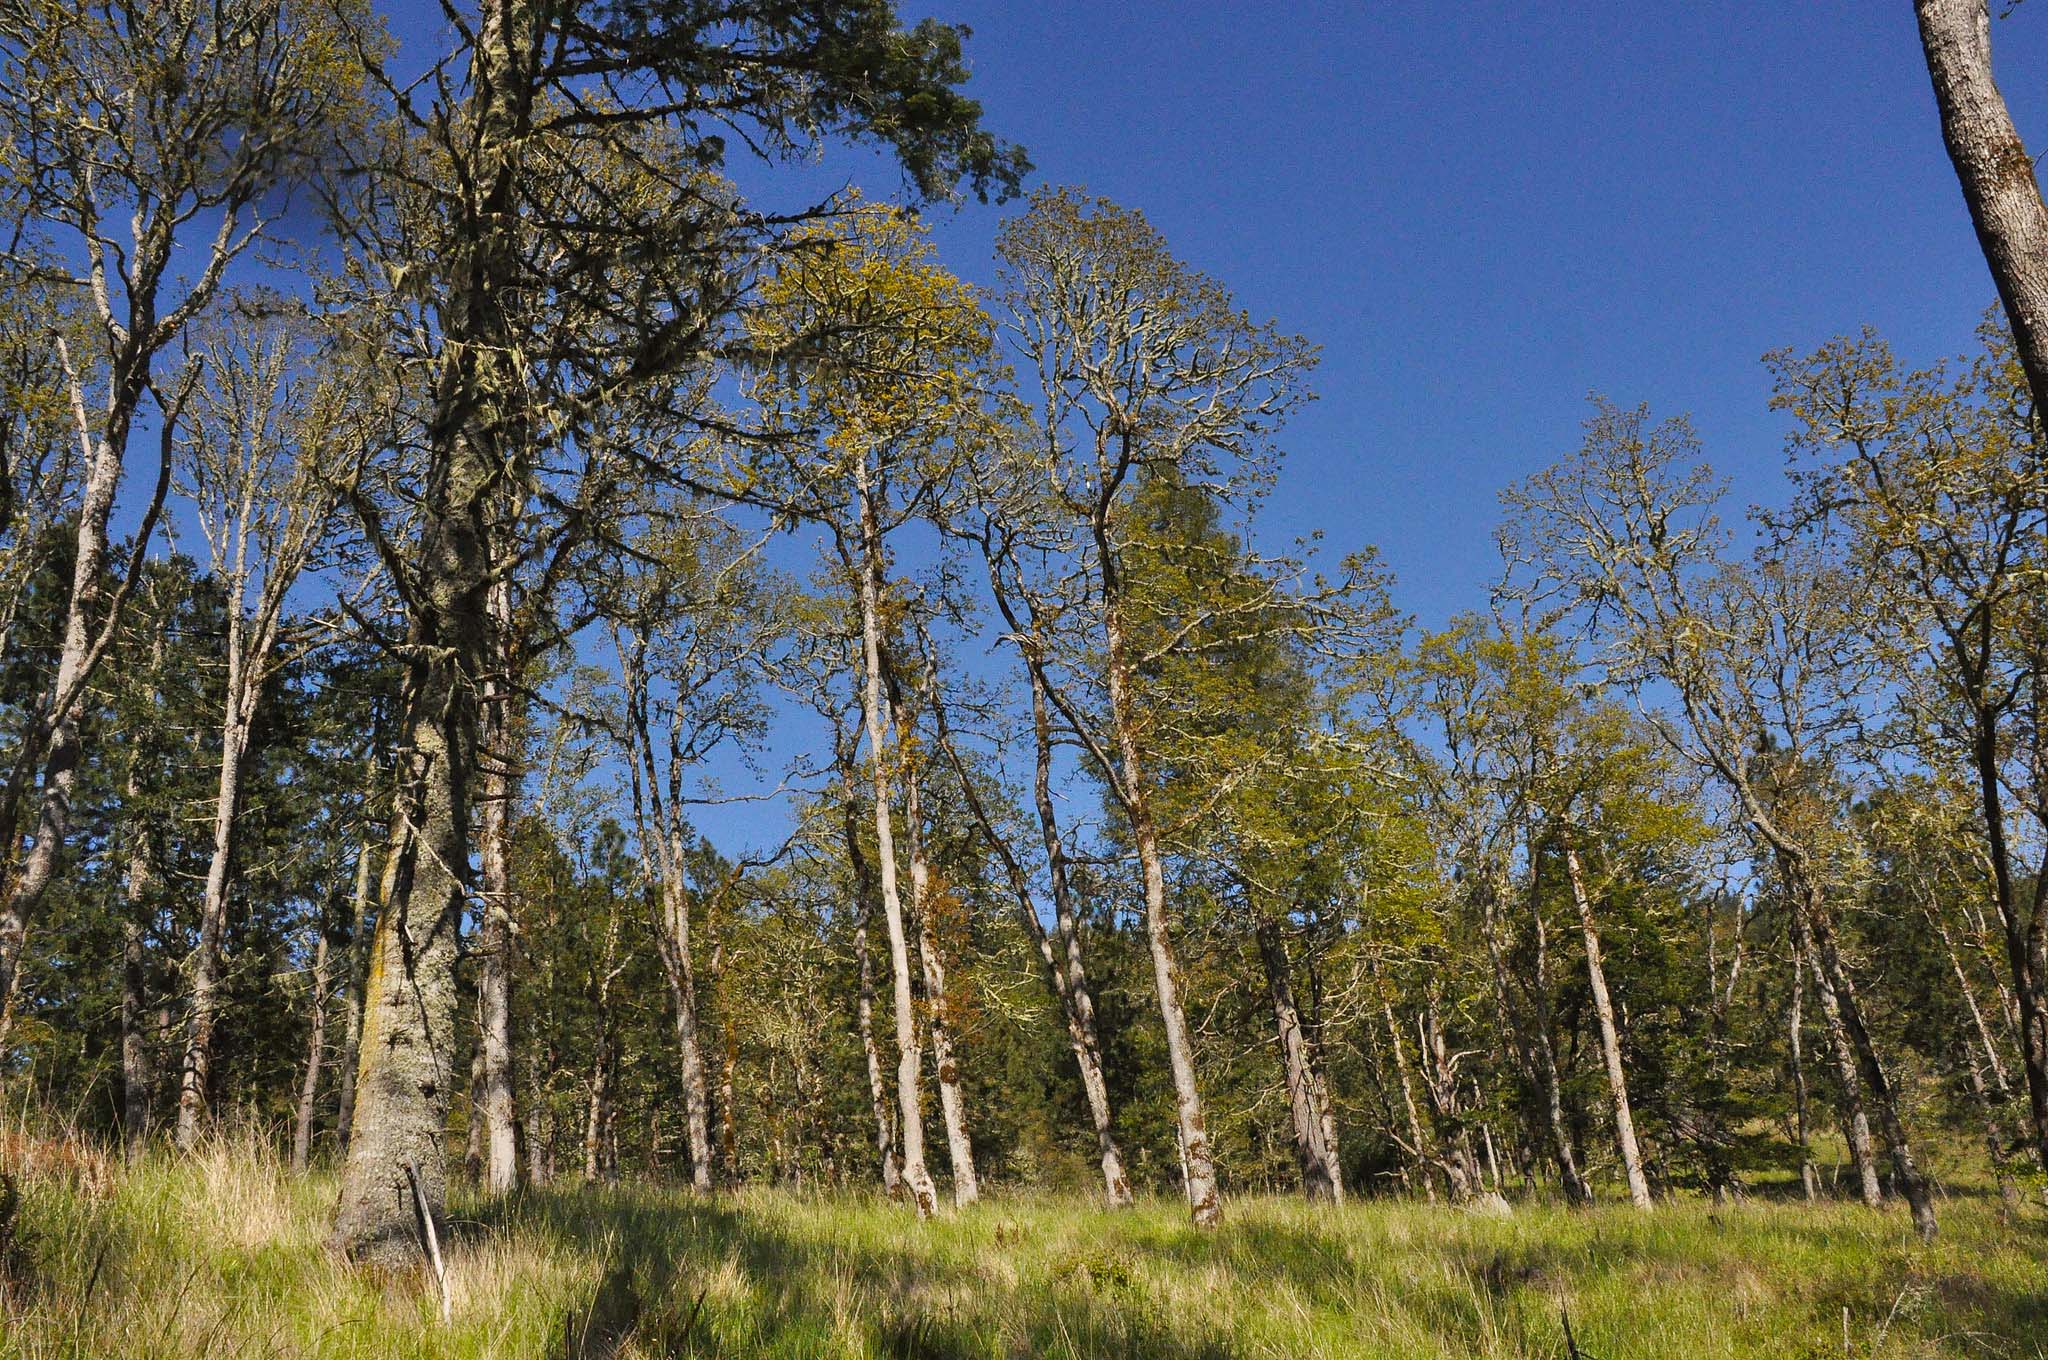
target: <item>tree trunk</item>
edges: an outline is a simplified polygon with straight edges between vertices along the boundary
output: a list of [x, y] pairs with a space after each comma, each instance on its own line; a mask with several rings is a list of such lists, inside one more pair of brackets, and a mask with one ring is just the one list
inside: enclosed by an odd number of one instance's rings
[[[1972, 746], [1986, 831], [1986, 855], [1992, 870], [1993, 890], [2012, 980], [2012, 1012], [2018, 1035], [2035, 1155], [2041, 1167], [2048, 1171], [2048, 956], [2043, 956], [2044, 931], [2048, 931], [2048, 908], [2044, 908], [2044, 885], [2037, 877], [2024, 913], [2013, 871], [2005, 822], [1999, 736], [1989, 711], [1981, 711]], [[1951, 961], [1981, 1031], [1984, 1027], [1972, 992], [1951, 949]], [[1984, 1029], [1986, 1044], [1995, 1068], [2002, 1067]], [[1946, 946], [1947, 932], [1937, 923]], [[2004, 1086], [2003, 1070], [1999, 1070], [1999, 1085]]]
[[712, 1190], [714, 1157], [710, 1134], [710, 1116], [707, 1078], [700, 1039], [695, 972], [689, 918], [690, 899], [687, 886], [681, 882], [681, 846], [673, 844], [679, 837], [671, 830], [663, 860], [660, 953], [670, 991], [678, 1041], [693, 1189], [703, 1194]]
[[294, 1171], [304, 1173], [309, 1163], [320, 1077], [325, 1054], [329, 953], [327, 933], [327, 915], [324, 910], [318, 923], [310, 992], [310, 1022], [305, 1071], [296, 1114], [291, 1164]]
[[868, 1078], [871, 1105], [875, 1122], [875, 1142], [881, 1179], [886, 1193], [893, 1199], [902, 1193], [902, 1184], [896, 1158], [894, 1126], [873, 1025], [874, 984], [868, 937], [867, 908], [864, 903], [861, 917], [853, 932], [859, 977], [858, 1024]]
[[1303, 1192], [1309, 1201], [1335, 1203], [1341, 1200], [1340, 1182], [1325, 1140], [1325, 1129], [1309, 1067], [1306, 1043], [1295, 1002], [1286, 947], [1276, 922], [1261, 921], [1255, 933], [1268, 984], [1269, 997], [1275, 1019]]
[[545, 1186], [551, 1181], [553, 1169], [551, 1136], [547, 1103], [542, 1097], [546, 1088], [543, 1082], [543, 1059], [537, 1045], [529, 1045], [527, 1056], [526, 1100], [521, 1108], [525, 1146], [527, 1183], [532, 1186]]
[[1788, 1021], [1789, 1068], [1793, 1091], [1796, 1142], [1802, 1191], [1809, 1204], [1818, 1199], [1817, 1176], [1811, 1155], [1809, 1094], [1804, 1072], [1802, 1006], [1805, 987], [1805, 965], [1802, 950], [1795, 944], [1793, 956]]
[[952, 1173], [955, 1206], [962, 1206], [978, 1201], [979, 1192], [952, 1029], [952, 1001], [937, 926], [937, 900], [933, 894], [929, 865], [925, 852], [921, 808], [921, 770], [910, 755], [917, 740], [908, 720], [908, 709], [892, 691], [896, 726], [896, 746], [902, 766], [905, 830], [910, 866], [912, 915], [915, 921], [919, 957], [924, 981], [933, 1058]]
[[1567, 1200], [1586, 1206], [1593, 1202], [1593, 1192], [1581, 1172], [1565, 1118], [1559, 1066], [1556, 1057], [1548, 977], [1547, 927], [1541, 907], [1540, 887], [1533, 865], [1540, 861], [1533, 855], [1529, 890], [1534, 946], [1534, 976], [1527, 990], [1534, 1013], [1534, 1031], [1531, 1038], [1545, 1111], [1547, 1129]]
[[137, 765], [132, 763], [126, 781], [125, 805], [128, 811], [129, 855], [123, 891], [123, 984], [121, 1006], [122, 1140], [124, 1158], [134, 1162], [145, 1150], [149, 1118], [151, 1075], [143, 1018], [147, 1006], [146, 943], [148, 890], [151, 875], [148, 833], [140, 818], [140, 783]]
[[[87, 461], [74, 537], [74, 562], [61, 646], [46, 710], [27, 725], [0, 815], [0, 830], [11, 853], [19, 844], [19, 812], [38, 764], [43, 775], [29, 844], [20, 850], [20, 859], [0, 907], [0, 1017], [11, 1018], [28, 925], [52, 879], [69, 832], [73, 789], [82, 753], [78, 723], [87, 683], [103, 652], [95, 648], [95, 630], [105, 636], [118, 618], [100, 619], [108, 545], [108, 522], [119, 483], [134, 411], [147, 379], [146, 359], [139, 368], [136, 352], [124, 346], [114, 365], [106, 426]], [[154, 529], [154, 506], [144, 521], [146, 531]], [[114, 600], [116, 607], [127, 597], [117, 590]], [[164, 439], [167, 473], [170, 440]], [[0, 1027], [0, 1051], [7, 1038]]]
[[966, 801], [987, 842], [1004, 867], [1026, 936], [1032, 943], [1061, 1010], [1093, 1126], [1107, 1199], [1113, 1208], [1130, 1205], [1132, 1194], [1114, 1127], [1103, 1066], [1093, 996], [1087, 980], [1077, 919], [1073, 908], [1067, 864], [1051, 793], [1052, 734], [1044, 681], [1035, 663], [1027, 657], [1026, 668], [1032, 695], [1035, 755], [1034, 798], [1051, 886], [1058, 944], [1040, 917], [1025, 868], [997, 828], [952, 741], [942, 698], [935, 683], [931, 695], [937, 741], [958, 774]]
[[1905, 1132], [1896, 1095], [1863, 1017], [1853, 983], [1841, 961], [1835, 937], [1816, 884], [1802, 871], [1800, 876], [1806, 888], [1804, 907], [1805, 926], [1817, 975], [1827, 977], [1828, 986], [1821, 991], [1825, 1009], [1830, 990], [1835, 998], [1835, 1011], [1853, 1053], [1853, 1060], [1874, 1105], [1889, 1148], [1899, 1189], [1908, 1201], [1918, 1236], [1924, 1241], [1932, 1241], [1938, 1230], [1929, 1187], [1919, 1171]]
[[505, 426], [522, 383], [515, 365], [509, 293], [493, 284], [519, 276], [516, 191], [533, 88], [516, 55], [528, 16], [505, 0], [487, 0], [476, 19], [467, 141], [471, 156], [459, 234], [441, 264], [446, 287], [439, 303], [443, 343], [433, 377], [426, 467], [407, 561], [415, 578], [409, 593], [404, 699], [397, 744], [401, 757], [392, 838], [399, 852], [385, 874], [366, 997], [354, 1126], [336, 1214], [335, 1245], [355, 1258], [395, 1267], [416, 1259], [418, 1213], [409, 1196], [412, 1176], [437, 1231], [447, 1198], [444, 1136], [457, 999], [456, 966], [469, 883], [471, 782], [477, 769], [477, 696], [490, 666], [487, 619], [493, 563], [490, 515], [515, 441]]
[[1627, 1086], [1614, 1010], [1607, 984], [1598, 929], [1577, 849], [1568, 839], [1562, 847], [1571, 889], [1583, 931], [1589, 987], [1599, 1026], [1602, 1051], [1611, 1097], [1618, 1149], [1622, 1158], [1632, 1204], [1639, 1209], [1652, 1208], [1650, 1189], [1644, 1173]]
[[228, 688], [214, 816], [212, 851], [201, 905], [199, 938], [192, 965], [188, 1036], [181, 1070], [176, 1142], [180, 1150], [191, 1151], [202, 1132], [209, 1098], [211, 1046], [216, 1025], [222, 965], [222, 944], [228, 908], [230, 875], [253, 701], [247, 680], [248, 670], [237, 606], [228, 626]]
[[916, 1014], [903, 905], [899, 889], [891, 809], [893, 797], [882, 672], [882, 591], [885, 552], [866, 459], [854, 460], [862, 537], [858, 589], [862, 631], [862, 715], [869, 748], [877, 853], [878, 884], [883, 908], [892, 979], [892, 997], [898, 1054], [897, 1086], [902, 1152], [901, 1173], [922, 1219], [937, 1211], [936, 1191], [925, 1161], [921, 1091], [922, 1052]]
[[[1409, 1153], [1420, 1174], [1426, 1196], [1432, 1204], [1437, 1199], [1435, 1177], [1440, 1162], [1431, 1130], [1425, 1128], [1415, 1096], [1412, 1076], [1403, 1037], [1375, 958], [1373, 962], [1374, 978], [1403, 1103], [1410, 1143]], [[1462, 1203], [1471, 1196], [1469, 1186], [1461, 1190], [1458, 1174], [1452, 1173], [1449, 1178], [1453, 1202]]]
[[510, 582], [500, 579], [489, 588], [490, 640], [494, 663], [484, 685], [478, 819], [483, 914], [477, 980], [480, 1054], [482, 1059], [483, 1188], [493, 1194], [509, 1193], [518, 1185], [517, 1120], [512, 1033], [512, 988], [517, 938], [512, 915], [510, 839], [521, 779], [520, 728], [514, 708], [515, 654]]
[[445, 564], [429, 576], [442, 595], [437, 606], [415, 615], [400, 742], [402, 768], [392, 838], [398, 849], [385, 871], [366, 984], [356, 1100], [336, 1219], [335, 1244], [354, 1259], [390, 1267], [408, 1265], [420, 1248], [409, 1176], [415, 1176], [438, 1233], [446, 1199], [445, 1131], [457, 1004], [456, 969], [468, 874], [468, 778], [474, 767], [473, 674], [480, 653], [481, 587], [485, 575], [480, 532], [451, 516], [430, 529], [425, 556]]
[[867, 1073], [880, 1175], [885, 1192], [893, 1199], [904, 1193], [896, 1151], [896, 1136], [873, 1019], [875, 992], [868, 930], [874, 914], [875, 890], [872, 868], [860, 843], [858, 798], [855, 790], [851, 744], [835, 725], [835, 747], [841, 791], [841, 830], [854, 884], [856, 902], [853, 941], [858, 972], [857, 1022]]
[[342, 1025], [342, 1050], [338, 1067], [337, 1144], [340, 1151], [346, 1153], [353, 1119], [365, 982], [373, 922], [370, 909], [373, 878], [373, 845], [367, 838], [357, 848], [349, 943], [348, 970], [344, 991]]
[[1994, 79], [1991, 60], [1989, 8], [1985, 0], [1915, 0], [1915, 12], [1946, 146], [1984, 255], [2006, 313], [2037, 409], [2048, 411], [2048, 207], [2044, 205], [2033, 164]]
[[1114, 552], [1099, 524], [1096, 535], [1104, 576], [1105, 680], [1120, 769], [1115, 774], [1142, 873], [1145, 933], [1164, 1030], [1176, 1102], [1177, 1132], [1191, 1217], [1198, 1226], [1213, 1227], [1222, 1221], [1218, 1184], [1194, 1062], [1194, 1042], [1181, 995], [1181, 979], [1170, 935], [1163, 862], [1152, 807], [1119, 602], [1112, 580]]

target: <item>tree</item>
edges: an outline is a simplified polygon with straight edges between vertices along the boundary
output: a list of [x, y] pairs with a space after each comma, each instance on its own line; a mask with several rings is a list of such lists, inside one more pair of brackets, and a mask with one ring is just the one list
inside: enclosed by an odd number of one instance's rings
[[[80, 752], [79, 720], [88, 685], [111, 644], [162, 508], [179, 414], [199, 371], [189, 364], [165, 386], [157, 362], [222, 290], [231, 267], [269, 237], [291, 187], [356, 108], [355, 75], [336, 47], [334, 26], [360, 16], [350, 5], [304, 13], [277, 0], [178, 0], [141, 7], [20, 0], [0, 12], [0, 128], [4, 128], [0, 196], [15, 228], [10, 240], [49, 243], [41, 253], [10, 247], [4, 266], [80, 299], [79, 349], [56, 339], [80, 455], [81, 479], [73, 533], [71, 590], [61, 656], [49, 693], [19, 744], [0, 804], [0, 828], [14, 858], [0, 912], [0, 1017], [10, 1008], [24, 936], [65, 846]], [[155, 401], [160, 446], [157, 474], [124, 568], [110, 570], [108, 524], [146, 395]]]
[[[1137, 522], [1131, 506], [1147, 472], [1170, 472], [1191, 486], [1213, 486], [1224, 499], [1255, 493], [1267, 470], [1270, 437], [1287, 413], [1307, 398], [1301, 382], [1314, 357], [1305, 342], [1243, 316], [1221, 285], [1175, 260], [1157, 233], [1136, 213], [1063, 191], [1036, 195], [1027, 214], [1006, 224], [997, 240], [1005, 330], [1028, 376], [1033, 427], [1010, 448], [1027, 482], [1045, 488], [1046, 556], [1070, 568], [1056, 613], [1090, 631], [1091, 670], [1105, 698], [1105, 722], [1091, 721], [1061, 685], [1048, 692], [1101, 775], [1127, 823], [1142, 881], [1146, 938], [1175, 1091], [1177, 1133], [1192, 1216], [1203, 1227], [1220, 1221], [1217, 1182], [1173, 940], [1151, 762], [1156, 754], [1143, 727], [1136, 672], [1152, 658], [1131, 636], [1137, 607], [1125, 562]], [[1162, 645], [1170, 649], [1184, 634], [1166, 629]]]
[[[905, 31], [887, 0], [727, 6], [715, 14], [656, 0], [587, 13], [523, 0], [482, 0], [458, 63], [449, 63], [424, 109], [386, 78], [367, 33], [356, 43], [387, 95], [399, 162], [344, 206], [343, 233], [357, 249], [363, 278], [377, 271], [416, 305], [422, 445], [403, 550], [365, 500], [365, 521], [407, 605], [405, 693], [398, 746], [407, 753], [392, 820], [394, 854], [379, 915], [357, 1108], [336, 1223], [336, 1242], [356, 1257], [398, 1264], [413, 1257], [409, 1182], [416, 1177], [429, 1215], [440, 1215], [445, 1198], [441, 1143], [455, 1002], [454, 967], [469, 884], [470, 787], [478, 769], [476, 695], [492, 664], [486, 623], [492, 582], [508, 563], [548, 552], [546, 540], [502, 543], [501, 507], [522, 480], [533, 435], [558, 448], [595, 429], [616, 397], [654, 388], [707, 357], [730, 298], [731, 205], [706, 193], [702, 173], [725, 153], [715, 124], [778, 156], [838, 133], [893, 149], [919, 192], [938, 195], [965, 178], [980, 192], [1014, 184], [1024, 160], [978, 128], [979, 108], [956, 91], [964, 76], [958, 30], [930, 22]], [[644, 171], [634, 194], [608, 193], [570, 154]], [[398, 224], [375, 193], [397, 194], [436, 185]], [[569, 507], [584, 522], [600, 507]], [[408, 175], [405, 159], [434, 169]]]
[[[200, 941], [191, 962], [191, 999], [180, 1082], [177, 1141], [182, 1150], [194, 1147], [204, 1127], [222, 948], [252, 725], [271, 681], [311, 639], [284, 637], [286, 602], [332, 531], [332, 520], [370, 436], [375, 376], [319, 350], [319, 338], [301, 318], [263, 316], [258, 302], [226, 319], [202, 339], [202, 371], [179, 446], [181, 479], [210, 552], [210, 575], [223, 593], [226, 612], [224, 699], [211, 855], [202, 891]], [[318, 932], [322, 960], [327, 931]]]
[[2048, 1168], [2048, 861], [2019, 862], [2048, 823], [2048, 793], [2032, 751], [2048, 679], [2048, 648], [2037, 599], [2038, 544], [2044, 525], [2042, 435], [2015, 356], [1994, 320], [1982, 329], [1986, 352], [1953, 379], [1943, 370], [1907, 371], [1875, 334], [1837, 339], [1809, 356], [1774, 353], [1775, 404], [1795, 418], [1791, 446], [1803, 483], [1798, 513], [1846, 528], [1845, 554], [1870, 582], [1899, 639], [1888, 660], [1900, 682], [1905, 743], [1924, 751], [1931, 766], [1966, 775], [1975, 786], [1982, 850], [2018, 1010], [2022, 1057], [2036, 1157]]
[[[1898, 1094], [1843, 956], [1829, 891], [1835, 749], [1860, 721], [1855, 705], [1871, 660], [1854, 642], [1875, 625], [1858, 597], [1859, 579], [1787, 544], [1771, 544], [1741, 567], [1723, 560], [1723, 532], [1711, 510], [1719, 492], [1709, 469], [1693, 463], [1698, 444], [1683, 420], [1652, 427], [1645, 412], [1597, 403], [1580, 452], [1503, 495], [1514, 517], [1502, 533], [1503, 552], [1534, 599], [1552, 599], [1585, 618], [1616, 681], [1641, 697], [1653, 683], [1671, 687], [1677, 712], [1644, 711], [1673, 750], [1726, 788], [1782, 873], [1796, 937], [1815, 974], [1855, 1138], [1859, 1085], [1874, 1106], [1919, 1234], [1929, 1240], [1937, 1230], [1931, 1195], [1906, 1135]], [[1868, 1202], [1879, 1194], [1869, 1156], [1858, 1155]]]
[[2032, 158], [2019, 135], [1993, 75], [1989, 0], [1913, 0], [1918, 29], [1935, 96], [1944, 141], [1985, 258], [2013, 332], [2015, 348], [2037, 411], [2048, 410], [2048, 205], [2044, 205]]
[[[752, 388], [773, 431], [766, 487], [746, 493], [768, 499], [778, 511], [825, 527], [843, 584], [855, 600], [860, 629], [857, 673], [875, 832], [876, 878], [890, 958], [898, 1054], [897, 1099], [902, 1141], [900, 1172], [923, 1217], [936, 1207], [922, 1146], [921, 1084], [922, 1048], [913, 1001], [909, 932], [924, 910], [925, 869], [917, 841], [917, 807], [909, 800], [902, 811], [910, 833], [912, 894], [907, 911], [899, 885], [895, 799], [899, 786], [914, 800], [909, 729], [891, 646], [904, 601], [891, 582], [890, 536], [945, 495], [980, 421], [990, 342], [988, 321], [968, 287], [936, 264], [926, 234], [899, 208], [856, 205], [848, 219], [800, 232], [797, 243], [814, 247], [793, 256], [766, 286], [766, 305], [751, 323], [757, 344], [771, 353], [789, 353], [798, 368], [765, 372]], [[955, 1197], [970, 1201], [977, 1193], [955, 1091], [944, 1100], [950, 1145], [963, 1162], [955, 1167]], [[822, 448], [791, 440], [812, 433]], [[942, 1083], [954, 1080], [941, 1058]]]

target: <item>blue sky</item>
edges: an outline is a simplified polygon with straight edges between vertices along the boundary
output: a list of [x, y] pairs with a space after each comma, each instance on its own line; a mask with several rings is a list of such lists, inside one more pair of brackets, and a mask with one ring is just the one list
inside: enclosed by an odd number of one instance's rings
[[[1427, 626], [1482, 604], [1499, 568], [1491, 541], [1499, 489], [1575, 446], [1588, 392], [1692, 415], [1740, 503], [1779, 496], [1783, 425], [1769, 411], [1760, 354], [1874, 324], [1916, 362], [1963, 351], [1993, 292], [1943, 151], [1910, 8], [1903, 0], [1502, 3], [1166, 3], [1162, 0], [910, 0], [903, 12], [971, 25], [972, 92], [994, 130], [1027, 146], [1042, 184], [1077, 184], [1146, 212], [1182, 257], [1228, 283], [1246, 307], [1320, 343], [1319, 400], [1294, 422], [1263, 532], [1277, 542], [1320, 528], [1334, 551], [1376, 543], [1398, 577], [1397, 602]], [[2048, 14], [2027, 7], [1993, 27], [1998, 69], [2024, 136], [2048, 130]], [[881, 159], [856, 152], [792, 171], [732, 167], [747, 190], [773, 200], [854, 180], [883, 193], [897, 182]], [[986, 281], [999, 208], [971, 205], [931, 215], [945, 260], [968, 279]], [[388, 7], [409, 45], [431, 30], [428, 5]]]
[[[1993, 292], [1943, 150], [1909, 4], [1845, 3], [1207, 3], [960, 0], [932, 12], [973, 26], [974, 84], [992, 126], [1026, 144], [1044, 182], [1079, 183], [1146, 212], [1183, 257], [1224, 279], [1249, 307], [1321, 343], [1320, 400], [1293, 424], [1267, 528], [1287, 535], [1322, 527], [1334, 548], [1376, 542], [1398, 575], [1400, 603], [1428, 624], [1482, 602], [1497, 569], [1490, 541], [1499, 489], [1575, 445], [1588, 391], [1692, 415], [1743, 502], [1778, 495], [1783, 427], [1769, 411], [1760, 354], [1874, 323], [1914, 360], [1962, 351]], [[2041, 73], [2048, 53], [2048, 15], [2025, 7], [1993, 32], [1998, 69], [2024, 136], [2048, 127]], [[954, 267], [980, 278], [998, 211], [968, 208], [938, 223]]]
[[[1588, 392], [1692, 415], [1741, 502], [1778, 495], [1783, 427], [1769, 411], [1760, 354], [1874, 324], [1912, 361], [1963, 351], [1993, 293], [1942, 147], [1910, 8], [1903, 0], [1756, 0], [1292, 3], [1059, 0], [902, 0], [903, 14], [969, 24], [972, 84], [992, 129], [1027, 146], [1042, 184], [1077, 184], [1146, 212], [1181, 256], [1227, 282], [1248, 308], [1320, 343], [1319, 400], [1294, 422], [1265, 530], [1278, 542], [1320, 527], [1334, 550], [1377, 543], [1399, 578], [1399, 602], [1428, 625], [1483, 602], [1497, 569], [1490, 538], [1500, 488], [1574, 447]], [[1993, 28], [1998, 70], [2024, 137], [2048, 130], [2048, 13], [2025, 7]], [[886, 193], [897, 180], [880, 158], [853, 153], [793, 171], [732, 167], [749, 190], [770, 198], [852, 180]], [[986, 281], [999, 208], [971, 205], [931, 215], [947, 263], [970, 280]], [[395, 0], [386, 8], [408, 46], [430, 34], [439, 5]]]

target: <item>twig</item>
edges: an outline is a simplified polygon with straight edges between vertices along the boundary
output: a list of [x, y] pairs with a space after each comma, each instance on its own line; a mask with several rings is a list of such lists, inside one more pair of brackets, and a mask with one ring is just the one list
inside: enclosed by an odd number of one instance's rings
[[437, 1231], [416, 1167], [408, 1161], [405, 1168], [422, 1228], [424, 1245], [439, 1288], [442, 1321], [445, 1325], [451, 1321], [451, 1303]]

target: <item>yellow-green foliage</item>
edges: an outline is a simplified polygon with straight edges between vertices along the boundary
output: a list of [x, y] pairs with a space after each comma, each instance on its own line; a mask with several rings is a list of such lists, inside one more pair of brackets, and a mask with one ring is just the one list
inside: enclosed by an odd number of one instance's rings
[[1158, 1201], [1118, 1214], [1072, 1198], [1004, 1197], [926, 1225], [878, 1198], [754, 1190], [706, 1200], [669, 1188], [557, 1189], [493, 1203], [459, 1202], [450, 1259], [451, 1323], [421, 1280], [375, 1280], [336, 1265], [321, 1245], [334, 1184], [326, 1175], [295, 1179], [259, 1148], [222, 1142], [187, 1161], [162, 1156], [130, 1172], [46, 1162], [23, 1181], [25, 1245], [0, 1347], [3, 1357], [517, 1357], [521, 1356], [1150, 1357], [1563, 1356], [1566, 1311], [1582, 1353], [1594, 1357], [2042, 1356], [2048, 1338], [2048, 1220], [2001, 1221], [1990, 1201], [1951, 1201], [1938, 1246], [1914, 1247], [1904, 1214], [1764, 1201], [1722, 1209], [1686, 1202], [1644, 1216], [1619, 1205], [1586, 1212], [1534, 1205], [1502, 1219], [1419, 1204], [1372, 1201], [1332, 1212], [1281, 1199], [1233, 1200], [1218, 1232], [1191, 1229], [1182, 1206]]

